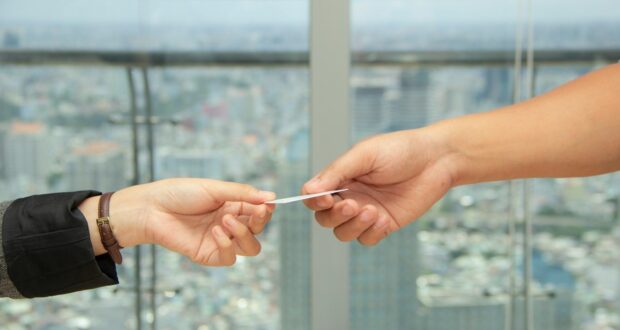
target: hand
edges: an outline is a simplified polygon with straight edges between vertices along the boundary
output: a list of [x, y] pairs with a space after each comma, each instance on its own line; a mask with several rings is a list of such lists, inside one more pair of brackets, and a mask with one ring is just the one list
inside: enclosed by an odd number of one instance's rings
[[314, 193], [348, 187], [349, 191], [332, 196], [325, 196], [305, 201], [306, 206], [315, 211], [315, 218], [322, 227], [334, 228], [334, 234], [340, 241], [350, 241], [354, 239], [365, 245], [374, 245], [391, 233], [409, 224], [424, 213], [452, 187], [454, 173], [449, 150], [438, 138], [421, 129], [380, 135], [361, 142], [344, 154], [304, 185], [303, 193]]
[[[193, 261], [204, 265], [217, 266], [231, 265], [235, 263], [237, 255], [254, 256], [260, 252], [261, 246], [255, 236], [261, 232], [271, 217], [274, 207], [262, 203], [276, 197], [272, 192], [261, 192], [247, 185], [206, 179], [168, 179], [147, 184], [126, 188], [115, 193], [110, 203], [110, 217], [119, 243], [126, 247], [143, 243], [154, 243], [185, 255]], [[97, 238], [93, 243], [99, 240], [97, 232]]]

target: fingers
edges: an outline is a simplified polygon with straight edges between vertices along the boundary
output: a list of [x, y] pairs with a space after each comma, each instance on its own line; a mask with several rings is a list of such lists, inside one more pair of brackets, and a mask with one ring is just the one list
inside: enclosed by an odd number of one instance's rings
[[273, 192], [261, 191], [249, 185], [237, 183], [212, 180], [206, 180], [201, 181], [204, 187], [214, 199], [220, 202], [233, 201], [241, 201], [253, 204], [261, 204], [267, 201], [274, 199], [276, 195]]
[[315, 212], [315, 218], [320, 225], [327, 228], [334, 228], [340, 225], [356, 216], [360, 213], [360, 208], [355, 200], [347, 199], [336, 202], [332, 208], [326, 210]]
[[210, 265], [215, 266], [228, 266], [233, 265], [236, 261], [236, 256], [233, 242], [231, 240], [226, 234], [220, 226], [213, 226], [212, 232], [214, 239], [218, 248], [218, 258]]
[[372, 246], [377, 244], [383, 239], [388, 236], [390, 232], [389, 223], [389, 219], [386, 217], [380, 217], [374, 224], [358, 237], [358, 241], [362, 244], [368, 246]]
[[362, 210], [359, 215], [355, 216], [350, 220], [345, 222], [338, 226], [334, 230], [334, 234], [340, 241], [347, 242], [358, 238], [377, 221], [378, 213], [376, 208], [372, 205], [366, 205]]
[[[351, 180], [369, 173], [373, 168], [375, 153], [371, 147], [372, 144], [367, 143], [363, 143], [354, 147], [333, 162], [312, 179], [305, 184], [303, 188], [303, 193], [316, 193], [324, 191], [336, 189], [341, 187], [346, 183]], [[317, 205], [324, 201], [326, 205], [329, 198], [318, 198], [314, 201]], [[305, 205], [313, 205], [314, 203], [310, 202]]]
[[256, 205], [251, 204], [247, 203], [240, 203], [237, 220], [238, 220], [247, 225], [250, 229], [252, 233], [256, 235], [261, 233], [264, 229], [265, 225], [271, 220], [273, 213], [275, 209], [275, 205], [266, 204]]
[[249, 218], [248, 222], [248, 226], [251, 232], [255, 235], [261, 234], [263, 231], [267, 223], [271, 220], [273, 214], [269, 213], [266, 216], [262, 217], [253, 216]]
[[[319, 211], [331, 209], [337, 203], [343, 199], [340, 194], [334, 194], [332, 195], [327, 195], [304, 200], [304, 204], [309, 208], [315, 211]], [[307, 193], [303, 192], [303, 188], [301, 193]]]
[[[322, 196], [305, 200], [303, 201], [306, 206], [311, 209], [315, 211], [320, 211], [329, 209], [333, 207], [335, 202], [335, 197], [331, 195], [325, 195], [327, 196]], [[304, 188], [304, 194], [310, 192], [305, 191], [305, 185]]]
[[240, 249], [239, 254], [246, 256], [256, 256], [260, 252], [261, 248], [260, 244], [248, 227], [230, 215], [225, 215], [223, 219], [223, 223], [226, 229], [230, 232], [233, 237], [234, 241]]

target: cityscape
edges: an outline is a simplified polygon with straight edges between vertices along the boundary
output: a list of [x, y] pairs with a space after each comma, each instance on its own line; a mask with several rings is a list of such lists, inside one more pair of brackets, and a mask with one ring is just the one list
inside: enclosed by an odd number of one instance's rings
[[[522, 194], [511, 192], [510, 183], [502, 182], [455, 188], [423, 218], [371, 249], [351, 244], [351, 329], [501, 329], [511, 321], [520, 329], [525, 321], [521, 294], [509, 313], [510, 280], [522, 291], [523, 235], [508, 236], [511, 218], [519, 232], [523, 227]], [[248, 183], [284, 196], [296, 194], [309, 176], [309, 73], [306, 65], [280, 68], [150, 68], [153, 109], [156, 116], [153, 166], [155, 179], [183, 176], [204, 177]], [[133, 183], [132, 140], [129, 113], [131, 106], [126, 71], [121, 67], [25, 66], [0, 65], [0, 187], [0, 201], [41, 193], [87, 189], [110, 192]], [[264, 249], [257, 258], [241, 258], [233, 268], [206, 268], [191, 263], [188, 259], [157, 247], [157, 260], [151, 260], [149, 247], [142, 248], [141, 296], [145, 299], [141, 315], [145, 322], [156, 320], [158, 329], [310, 329], [309, 240], [311, 213], [299, 205], [280, 207], [260, 239]], [[620, 329], [620, 179], [618, 173], [590, 178], [531, 180], [528, 195], [533, 222], [533, 285], [534, 325], [536, 329]], [[512, 102], [512, 68], [509, 60], [505, 66], [355, 67], [351, 71], [352, 143], [373, 134], [424, 126], [442, 119], [501, 107]], [[88, 30], [95, 38], [75, 34], [75, 27], [56, 27], [45, 34], [46, 26], [16, 27], [0, 23], [0, 41], [4, 48], [108, 49], [277, 50], [307, 51], [307, 28], [253, 30], [251, 37], [242, 29], [221, 29], [196, 36], [185, 29], [157, 31], [141, 42], [139, 30], [127, 34], [122, 28]], [[136, 327], [134, 304], [136, 250], [125, 251], [126, 264], [119, 268], [120, 286], [33, 300], [0, 300], [0, 324], [6, 329], [132, 329]], [[446, 29], [432, 36], [407, 29], [353, 31], [354, 50], [509, 49], [514, 42], [511, 30], [476, 27], [468, 30]], [[619, 24], [604, 23], [576, 29], [547, 28], [537, 40], [543, 49], [570, 48], [560, 40], [585, 51], [620, 47]], [[600, 66], [566, 63], [537, 69], [536, 91], [537, 95]], [[142, 124], [139, 138], [140, 183], [148, 180], [149, 158]], [[154, 276], [149, 270], [154, 261], [157, 267], [156, 286], [149, 288]], [[152, 289], [155, 293], [156, 315], [148, 307]], [[487, 31], [485, 42], [479, 43], [478, 34]], [[427, 36], [407, 39], [406, 35]]]

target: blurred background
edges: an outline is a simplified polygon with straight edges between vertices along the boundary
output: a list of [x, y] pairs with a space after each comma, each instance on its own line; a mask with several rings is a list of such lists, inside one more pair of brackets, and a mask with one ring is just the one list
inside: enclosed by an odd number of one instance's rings
[[[296, 195], [310, 173], [310, 0], [183, 0], [85, 1], [5, 0], [0, 1], [0, 201], [38, 193], [86, 189], [109, 191], [150, 180], [181, 176], [205, 177], [249, 183], [285, 196]], [[618, 173], [589, 178], [505, 182], [462, 187], [453, 190], [420, 220], [371, 249], [351, 243], [348, 261], [349, 305], [346, 309], [351, 329], [620, 329], [620, 179]], [[423, 126], [450, 117], [494, 109], [551, 89], [599, 67], [620, 60], [620, 4], [615, 0], [501, 0], [351, 0], [350, 5], [350, 89], [351, 121], [341, 129], [351, 131], [350, 144], [373, 134]], [[14, 329], [312, 329], [312, 299], [330, 305], [329, 297], [311, 293], [311, 214], [300, 205], [281, 206], [262, 237], [263, 251], [257, 258], [241, 258], [233, 268], [203, 268], [180, 256], [149, 245], [124, 251], [126, 263], [119, 268], [121, 285], [50, 298], [27, 300], [0, 300], [0, 328]], [[523, 63], [528, 49], [535, 53], [529, 67]]]

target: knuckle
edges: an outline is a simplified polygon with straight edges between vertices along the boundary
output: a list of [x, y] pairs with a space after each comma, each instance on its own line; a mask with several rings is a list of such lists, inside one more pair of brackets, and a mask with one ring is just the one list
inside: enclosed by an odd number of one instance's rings
[[358, 239], [358, 242], [362, 245], [370, 247], [371, 246], [376, 246], [379, 242], [379, 240], [375, 238], [373, 238], [371, 239], [362, 237]]
[[224, 266], [231, 266], [235, 264], [236, 260], [236, 256], [232, 256], [232, 257], [228, 259], [223, 262]]
[[322, 209], [320, 208], [319, 208], [313, 200], [306, 200], [302, 203], [304, 203], [306, 207], [310, 208], [310, 209], [315, 211], [319, 211]]
[[315, 218], [318, 224], [323, 227], [326, 228], [331, 228], [331, 226], [329, 226], [329, 220], [327, 214], [326, 214], [322, 212], [316, 212], [315, 214]]
[[230, 239], [226, 242], [223, 242], [219, 243], [220, 245], [219, 249], [222, 250], [229, 249], [233, 247], [233, 245], [232, 240], [231, 242]]
[[201, 264], [201, 258], [197, 255], [191, 255], [189, 259], [194, 263]]
[[238, 231], [235, 236], [236, 236], [241, 239], [246, 239], [251, 236], [250, 230], [245, 226], [238, 226], [240, 227], [238, 230]]
[[253, 249], [252, 250], [251, 252], [250, 250], [250, 256], [258, 256], [256, 255], [260, 254], [262, 248], [260, 244], [256, 244], [258, 245]]
[[252, 232], [255, 235], [257, 235], [262, 233], [264, 229], [264, 226], [262, 225], [258, 225], [258, 224], [253, 227]]
[[208, 265], [208, 258], [205, 257], [201, 255], [195, 255], [196, 256], [192, 256], [190, 259], [192, 262], [201, 265]]
[[270, 220], [271, 216], [269, 215], [267, 216], [262, 216], [264, 217], [259, 216], [253, 217], [253, 223], [257, 225], [261, 226], [268, 222]]
[[249, 191], [256, 191], [257, 189], [253, 186], [249, 184], [243, 184], [244, 189], [248, 190]]
[[339, 241], [344, 242], [348, 242], [352, 240], [353, 239], [349, 237], [344, 233], [338, 230], [334, 230], [333, 232], [335, 236]]
[[252, 193], [256, 191], [256, 189], [252, 186], [248, 184], [238, 184], [240, 185], [239, 188], [243, 191], [248, 193]]

